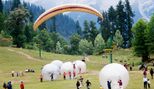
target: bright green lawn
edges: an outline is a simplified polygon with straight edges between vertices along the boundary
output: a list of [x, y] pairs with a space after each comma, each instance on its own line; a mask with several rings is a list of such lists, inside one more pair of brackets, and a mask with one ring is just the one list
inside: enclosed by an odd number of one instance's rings
[[[41, 83], [39, 82], [39, 78], [40, 72], [42, 65], [44, 65], [51, 62], [52, 60], [59, 59], [65, 61], [71, 61], [80, 59], [84, 58], [82, 56], [78, 56], [74, 55], [75, 56], [65, 55], [55, 54], [43, 52], [42, 55], [42, 59], [39, 59], [38, 55], [38, 51], [21, 49], [11, 48], [4, 47], [0, 47], [0, 89], [2, 89], [2, 85], [4, 81], [9, 81], [10, 79], [13, 83], [13, 89], [19, 89], [19, 84], [21, 79], [22, 80], [25, 82], [25, 89], [76, 89], [75, 86], [76, 80], [66, 80], [64, 81], [61, 77], [59, 80], [53, 81], [48, 81]], [[98, 74], [103, 65], [107, 64], [108, 63], [108, 59], [107, 58], [103, 58], [100, 56], [89, 56], [89, 60], [87, 63], [88, 73], [83, 75], [84, 79], [89, 79], [92, 83], [91, 89], [99, 89], [99, 83]], [[121, 60], [129, 60], [128, 63], [132, 63], [132, 61], [136, 64], [140, 63], [139, 58], [133, 56], [132, 51], [128, 50], [123, 50], [117, 51], [115, 50], [113, 54], [113, 59], [115, 59], [119, 62]], [[127, 89], [143, 89], [142, 74], [142, 72], [136, 71], [137, 70], [130, 72], [130, 80]], [[16, 77], [12, 78], [10, 73], [11, 73], [12, 70], [17, 71], [23, 71], [27, 68], [32, 68], [37, 72], [33, 73], [26, 73], [24, 77]], [[23, 52], [37, 59], [34, 60], [29, 59], [24, 55], [22, 55], [17, 52]], [[12, 52], [7, 49], [12, 49], [16, 51], [14, 52], [13, 50]], [[151, 84], [153, 84], [154, 84], [154, 80], [151, 80]], [[154, 85], [152, 85], [150, 89], [154, 89]], [[81, 89], [86, 89], [85, 87]], [[134, 68], [137, 69], [137, 67]]]

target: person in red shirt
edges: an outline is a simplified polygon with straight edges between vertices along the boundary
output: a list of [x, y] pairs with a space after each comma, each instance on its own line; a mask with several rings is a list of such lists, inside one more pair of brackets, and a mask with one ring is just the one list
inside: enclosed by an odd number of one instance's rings
[[122, 84], [123, 86], [121, 78], [118, 82], [120, 89], [123, 89]]
[[73, 74], [74, 79], [76, 77], [76, 73], [74, 69]]
[[24, 84], [22, 80], [20, 84], [20, 89], [24, 89]]
[[64, 72], [63, 75], [64, 81], [66, 78], [66, 72]]
[[70, 78], [71, 80], [71, 72], [68, 72]]

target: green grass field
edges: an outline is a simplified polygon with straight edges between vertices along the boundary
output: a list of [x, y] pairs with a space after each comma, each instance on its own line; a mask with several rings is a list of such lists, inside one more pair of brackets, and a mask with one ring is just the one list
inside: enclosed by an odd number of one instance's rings
[[[41, 67], [46, 64], [51, 62], [53, 60], [58, 59], [64, 61], [68, 61], [79, 60], [83, 58], [83, 56], [79, 56], [75, 55], [74, 56], [68, 55], [56, 54], [44, 52], [43, 51], [42, 56], [41, 60], [38, 56], [38, 51], [22, 49], [13, 48], [5, 47], [0, 47], [0, 89], [2, 89], [2, 85], [4, 81], [8, 81], [11, 80], [13, 84], [13, 89], [19, 89], [19, 85], [21, 80], [23, 80], [25, 83], [25, 89], [76, 89], [75, 85], [76, 81], [77, 80], [65, 80], [65, 81], [61, 78], [55, 81], [46, 81], [42, 83], [39, 82], [39, 78]], [[99, 83], [98, 74], [102, 67], [109, 62], [108, 59], [109, 58], [102, 58], [102, 56], [88, 56], [89, 60], [87, 63], [88, 74], [83, 74], [84, 80], [89, 79], [92, 83], [91, 89], [99, 89]], [[120, 49], [122, 50], [114, 50], [113, 55], [114, 62], [116, 62], [123, 61], [123, 62], [127, 61], [127, 63], [131, 63], [130, 64], [134, 62], [135, 64], [136, 65], [140, 63], [140, 58], [136, 57], [134, 57], [132, 51], [130, 50], [124, 50]], [[135, 66], [134, 71], [129, 72], [130, 76], [130, 80], [127, 88], [125, 89], [143, 89], [143, 85], [142, 72], [137, 70], [137, 66]], [[31, 68], [35, 70], [37, 72], [33, 73], [24, 73], [26, 74], [22, 77], [11, 77], [11, 71], [16, 71], [21, 72], [19, 71], [23, 71], [27, 68]], [[151, 89], [154, 89], [154, 79], [152, 80], [151, 81]], [[84, 89], [86, 89], [86, 87], [81, 88]], [[149, 74], [148, 77], [150, 78]]]

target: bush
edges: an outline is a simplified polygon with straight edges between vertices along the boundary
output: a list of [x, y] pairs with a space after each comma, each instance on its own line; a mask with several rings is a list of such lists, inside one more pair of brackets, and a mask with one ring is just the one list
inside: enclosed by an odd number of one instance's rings
[[5, 38], [1, 36], [0, 37], [0, 46], [7, 46], [7, 47], [12, 45], [12, 39], [10, 38]]

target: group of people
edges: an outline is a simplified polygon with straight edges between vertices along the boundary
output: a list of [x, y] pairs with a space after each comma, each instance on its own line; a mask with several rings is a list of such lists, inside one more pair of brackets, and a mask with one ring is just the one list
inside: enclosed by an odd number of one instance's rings
[[[143, 79], [144, 89], [150, 88], [150, 83], [151, 85], [150, 79], [147, 78], [147, 68], [145, 68], [143, 72]], [[154, 72], [152, 68], [150, 70], [151, 79], [153, 79]]]
[[71, 77], [76, 78], [76, 73], [77, 72], [73, 71], [73, 75], [71, 72], [66, 73], [66, 72], [63, 73], [63, 77], [65, 81], [67, 75], [68, 75], [70, 80], [71, 79], [73, 78]]
[[[3, 85], [3, 89], [13, 89], [11, 81], [10, 81], [6, 84], [4, 81]], [[24, 89], [24, 82], [22, 80], [20, 84], [20, 89]]]
[[[84, 79], [81, 75], [80, 77], [77, 81], [76, 84], [76, 88], [79, 89], [84, 86], [84, 82], [83, 81]], [[86, 80], [86, 85], [87, 89], [90, 89], [91, 83], [89, 80]]]
[[22, 71], [18, 72], [12, 71], [11, 74], [12, 77], [14, 77], [17, 76], [15, 77], [24, 76], [24, 73]]
[[[123, 89], [123, 83], [121, 79], [120, 79], [117, 81], [118, 85], [119, 88], [117, 89]], [[107, 84], [108, 89], [112, 89], [112, 84], [111, 86], [112, 82], [113, 81], [109, 80], [108, 79]], [[101, 86], [101, 88], [102, 88], [102, 87]]]
[[6, 89], [12, 89], [12, 85], [10, 80], [6, 85], [5, 81], [3, 84], [3, 88]]

